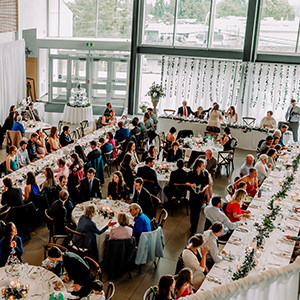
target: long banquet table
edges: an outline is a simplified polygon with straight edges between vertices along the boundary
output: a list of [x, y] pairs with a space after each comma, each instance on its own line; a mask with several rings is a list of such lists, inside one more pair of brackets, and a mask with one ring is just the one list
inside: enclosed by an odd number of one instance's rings
[[[231, 127], [231, 132], [232, 136], [238, 140], [238, 148], [247, 150], [256, 151], [257, 146], [260, 140], [265, 139], [269, 135], [273, 132], [263, 131], [259, 131], [262, 130], [258, 128], [254, 128], [248, 127], [246, 134], [244, 128], [237, 128]], [[186, 120], [177, 118], [165, 117], [159, 117], [158, 128], [158, 132], [163, 132], [168, 133], [171, 127], [174, 127], [178, 130], [176, 131], [189, 129], [193, 131], [196, 136], [200, 134], [203, 136], [206, 130], [207, 124], [198, 122], [194, 120]], [[291, 132], [287, 131], [284, 137], [284, 143], [287, 143], [291, 136]], [[223, 123], [221, 129], [221, 134], [223, 133], [223, 129], [226, 127]]]
[[[255, 197], [249, 205], [249, 209], [252, 217], [248, 219], [242, 218], [242, 226], [235, 230], [224, 248], [228, 255], [222, 262], [216, 263], [210, 271], [198, 292], [211, 290], [215, 287], [231, 282], [233, 274], [242, 264], [244, 260], [246, 248], [251, 249], [256, 247], [256, 242], [252, 239], [258, 234], [255, 224], [261, 224], [265, 214], [269, 213], [268, 203], [271, 199], [271, 196], [277, 193], [281, 188], [282, 183], [286, 178], [292, 174], [292, 169], [286, 170], [285, 165], [292, 165], [292, 160], [299, 154], [299, 150], [295, 148], [287, 155], [279, 160], [276, 169], [270, 173], [269, 177], [265, 180], [261, 188], [262, 192], [261, 198]], [[297, 236], [300, 228], [300, 221], [299, 214], [294, 209], [299, 203], [300, 167], [296, 172], [294, 181], [285, 198], [277, 203], [282, 209], [273, 224], [275, 228], [265, 240], [263, 249], [259, 249], [255, 254], [257, 261], [257, 266], [250, 271], [249, 275], [253, 275], [259, 272], [270, 269], [285, 266], [289, 264], [294, 248], [295, 242], [285, 238], [285, 235]]]

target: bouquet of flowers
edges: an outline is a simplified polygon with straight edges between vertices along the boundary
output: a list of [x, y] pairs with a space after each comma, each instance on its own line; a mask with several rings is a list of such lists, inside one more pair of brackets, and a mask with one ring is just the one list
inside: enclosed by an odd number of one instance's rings
[[157, 98], [165, 97], [166, 95], [161, 84], [157, 84], [154, 82], [153, 82], [149, 89], [149, 90], [146, 95], [146, 96], [150, 96], [154, 98], [155, 98], [159, 99]]

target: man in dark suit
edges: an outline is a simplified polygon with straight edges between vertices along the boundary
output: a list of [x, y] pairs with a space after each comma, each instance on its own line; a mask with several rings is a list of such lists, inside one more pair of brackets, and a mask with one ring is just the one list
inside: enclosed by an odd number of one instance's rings
[[98, 198], [102, 198], [101, 188], [99, 179], [95, 177], [96, 172], [94, 168], [89, 168], [87, 172], [87, 176], [81, 180], [79, 188], [80, 190], [80, 202], [90, 201], [89, 200], [94, 197]]
[[12, 187], [13, 183], [12, 179], [7, 177], [3, 179], [4, 189], [4, 191], [2, 195], [2, 199], [1, 203], [3, 206], [7, 205], [10, 207], [23, 205], [24, 204], [22, 196], [22, 192], [20, 188], [16, 188]]
[[187, 101], [183, 101], [182, 104], [183, 106], [178, 108], [178, 109], [177, 115], [180, 117], [188, 117], [192, 114], [194, 114], [190, 107], [191, 106], [187, 106]]
[[136, 176], [139, 177], [140, 177], [144, 180], [149, 180], [154, 182], [152, 183], [147, 183], [147, 187], [146, 187], [151, 194], [156, 195], [157, 195], [160, 190], [160, 187], [158, 183], [157, 174], [155, 170], [153, 169], [154, 163], [154, 158], [152, 157], [147, 157], [145, 161], [145, 166], [143, 166], [138, 168]]
[[[142, 131], [140, 127], [139, 128], [138, 123], [135, 117], [132, 121], [133, 128], [132, 128], [130, 132], [131, 136], [131, 137], [135, 136], [136, 142], [139, 142], [141, 138], [141, 135]], [[140, 134], [137, 136], [135, 135]]]
[[32, 162], [35, 161], [40, 158], [43, 158], [44, 156], [40, 154], [38, 154], [37, 149], [37, 143], [38, 137], [37, 133], [32, 133], [31, 135], [31, 139], [28, 141], [27, 148], [28, 153], [30, 161]]
[[134, 197], [132, 202], [140, 205], [143, 211], [143, 213], [147, 215], [150, 220], [154, 218], [155, 216], [155, 210], [152, 199], [151, 195], [148, 190], [143, 187], [143, 179], [139, 177], [135, 179], [134, 184], [135, 191], [134, 193]]
[[140, 122], [139, 118], [138, 117], [134, 117], [136, 118], [133, 118], [133, 122], [134, 120], [137, 124], [137, 127], [141, 129], [141, 133], [140, 138], [143, 139], [147, 138], [148, 136], [147, 130], [143, 122]]
[[74, 281], [73, 290], [72, 294], [80, 297], [85, 297], [90, 293], [92, 288], [91, 285], [93, 281], [93, 275], [92, 275], [89, 267], [82, 258], [78, 255], [72, 252], [66, 252], [62, 253], [58, 247], [51, 247], [48, 252], [48, 256], [51, 263], [58, 262], [62, 262], [65, 269], [67, 273], [63, 279], [63, 281], [67, 283], [72, 280]]
[[216, 170], [217, 164], [217, 160], [213, 157], [213, 153], [212, 150], [208, 149], [205, 153], [206, 157], [206, 169], [211, 175], [212, 176], [213, 176]]
[[63, 128], [63, 132], [61, 134], [59, 139], [60, 141], [61, 146], [63, 147], [68, 145], [75, 142], [73, 141], [75, 140], [71, 139], [70, 134], [70, 130], [69, 126], [64, 126]]
[[59, 194], [59, 200], [54, 201], [48, 213], [50, 217], [52, 217], [54, 220], [55, 234], [66, 234], [64, 226], [67, 225], [67, 221], [66, 217], [67, 215], [67, 211], [64, 204], [68, 200], [69, 194], [66, 190], [62, 190]]
[[33, 102], [31, 102], [26, 109], [26, 111], [25, 118], [30, 120], [34, 120], [40, 122], [41, 120], [39, 116], [39, 114], [37, 110], [37, 109], [34, 108], [34, 106]]
[[102, 154], [101, 150], [98, 148], [97, 147], [97, 142], [93, 140], [90, 142], [90, 146], [92, 150], [88, 153], [87, 158], [88, 161], [91, 161], [100, 157]]

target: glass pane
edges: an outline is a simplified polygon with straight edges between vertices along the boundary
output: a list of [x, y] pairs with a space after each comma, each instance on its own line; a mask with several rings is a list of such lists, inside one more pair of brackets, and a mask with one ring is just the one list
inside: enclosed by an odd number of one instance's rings
[[67, 88], [61, 87], [53, 87], [53, 100], [66, 100], [67, 94]]
[[115, 73], [115, 82], [119, 83], [123, 83], [123, 84], [127, 82], [127, 77], [128, 63], [127, 61], [125, 62], [116, 62], [114, 63]]
[[296, 46], [297, 35], [299, 24], [300, 11], [299, 6], [299, 1], [297, 0], [274, 1], [264, 0], [263, 5], [262, 17], [260, 27], [259, 41], [258, 46], [258, 50], [262, 51], [273, 52], [295, 52]]
[[85, 83], [86, 81], [86, 60], [72, 60], [72, 64], [71, 75], [72, 82], [78, 82]]
[[213, 35], [211, 45], [216, 48], [243, 49], [248, 7], [248, 0], [241, 0], [237, 1], [222, 1], [217, 4], [215, 10], [215, 17], [213, 21]]
[[207, 40], [209, 24], [209, 18], [210, 12], [211, 0], [195, 1], [178, 0], [178, 12], [176, 28], [176, 45], [188, 46], [197, 47], [207, 47]]
[[107, 80], [107, 69], [108, 71], [107, 61], [103, 61], [99, 60], [99, 61], [94, 60], [93, 65], [93, 74], [92, 83], [106, 84]]
[[49, 8], [49, 36], [52, 37], [57, 37], [58, 35], [58, 0], [53, 0], [48, 2]]
[[67, 80], [67, 66], [68, 60], [66, 59], [53, 59], [53, 82], [66, 82]]
[[174, 20], [175, 8], [175, 0], [145, 0], [145, 15], [144, 26], [143, 43], [147, 44], [168, 45], [172, 45], [173, 41]]

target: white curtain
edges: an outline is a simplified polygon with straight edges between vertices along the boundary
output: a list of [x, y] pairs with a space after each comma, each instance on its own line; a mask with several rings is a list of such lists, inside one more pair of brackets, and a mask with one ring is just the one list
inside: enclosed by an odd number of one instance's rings
[[277, 121], [284, 120], [284, 115], [289, 105], [291, 97], [300, 102], [300, 65], [295, 65], [248, 63], [237, 61], [214, 60], [179, 57], [163, 56], [162, 60], [161, 81], [166, 93], [166, 98], [162, 98], [159, 104], [159, 110], [162, 114], [164, 108], [168, 108], [177, 109], [181, 104], [183, 100], [187, 100], [189, 105], [194, 111], [201, 105], [205, 109], [210, 107], [214, 101], [218, 102], [222, 110], [227, 110], [230, 105], [235, 106], [240, 118], [243, 116], [252, 116], [257, 118], [258, 122], [265, 116], [267, 110], [272, 110]]
[[0, 112], [0, 123], [3, 124], [5, 119], [8, 115], [10, 106], [14, 104], [15, 106], [22, 99], [26, 97], [26, 78], [25, 55], [25, 40], [20, 40], [7, 43], [0, 44], [0, 103], [1, 107]]
[[298, 299], [300, 263], [300, 256], [294, 263], [282, 268], [271, 269], [265, 272], [250, 276], [216, 288], [211, 291], [197, 293], [186, 297], [185, 300], [254, 300], [294, 300]]

